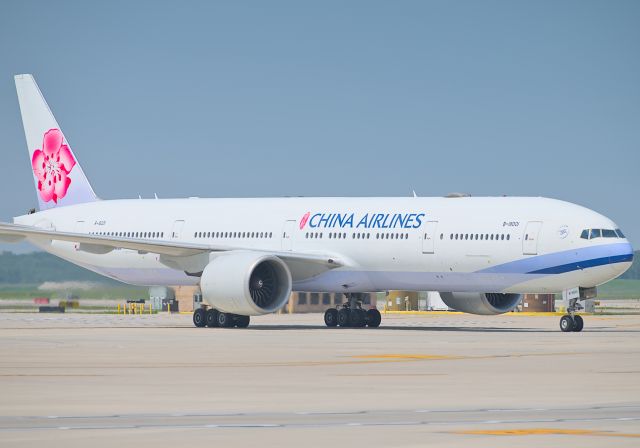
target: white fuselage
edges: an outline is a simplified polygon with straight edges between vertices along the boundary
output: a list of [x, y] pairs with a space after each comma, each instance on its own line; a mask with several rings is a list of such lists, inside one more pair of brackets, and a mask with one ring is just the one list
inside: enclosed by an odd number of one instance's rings
[[[629, 241], [619, 236], [584, 239], [580, 234], [586, 229], [617, 229], [611, 220], [589, 209], [562, 201], [543, 198], [501, 197], [461, 198], [301, 198], [122, 200], [99, 201], [57, 208], [15, 218], [16, 223], [63, 231], [151, 240], [202, 243], [257, 250], [328, 254], [342, 261], [342, 267], [302, 280], [294, 278], [293, 289], [299, 291], [365, 292], [397, 289], [480, 292], [557, 292], [567, 288], [596, 286], [618, 276], [630, 266], [633, 254]], [[74, 243], [32, 239], [42, 249], [96, 272], [128, 283], [142, 285], [180, 285], [197, 284], [200, 278], [169, 267], [155, 254], [119, 249], [106, 254], [87, 253]]]

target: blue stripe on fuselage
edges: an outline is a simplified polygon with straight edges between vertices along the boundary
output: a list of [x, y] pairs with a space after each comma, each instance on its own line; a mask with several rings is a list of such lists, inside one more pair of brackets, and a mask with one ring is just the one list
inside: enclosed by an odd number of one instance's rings
[[628, 243], [616, 243], [594, 246], [530, 257], [506, 263], [482, 270], [477, 272], [486, 273], [539, 274], [558, 274], [603, 265], [631, 261], [633, 257], [632, 246]]

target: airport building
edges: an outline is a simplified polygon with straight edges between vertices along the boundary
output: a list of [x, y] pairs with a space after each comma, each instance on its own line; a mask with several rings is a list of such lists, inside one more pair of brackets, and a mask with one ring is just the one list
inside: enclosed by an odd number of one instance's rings
[[[363, 306], [366, 310], [371, 307], [386, 311], [449, 311], [449, 307], [443, 302], [438, 292], [432, 291], [427, 292], [403, 291], [390, 291], [386, 293], [366, 293], [363, 297]], [[180, 311], [191, 312], [203, 302], [199, 287], [195, 286], [178, 286], [176, 287], [153, 287], [149, 289], [151, 305], [155, 310], [166, 311], [170, 306], [172, 311]], [[346, 301], [343, 293], [297, 292], [293, 292], [286, 306], [281, 309], [280, 313], [321, 313], [332, 307], [338, 307]], [[555, 294], [525, 294], [521, 303], [516, 307], [515, 311], [528, 312], [552, 312], [556, 310]]]

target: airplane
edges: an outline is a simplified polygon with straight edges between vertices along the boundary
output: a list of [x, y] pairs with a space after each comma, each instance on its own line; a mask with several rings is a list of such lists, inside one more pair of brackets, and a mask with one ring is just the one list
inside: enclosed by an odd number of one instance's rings
[[195, 327], [248, 327], [251, 316], [276, 312], [286, 304], [292, 291], [344, 293], [345, 303], [325, 310], [324, 320], [327, 327], [379, 327], [382, 314], [376, 309], [363, 308], [362, 294], [392, 290], [439, 291], [444, 302], [452, 309], [472, 314], [491, 315], [511, 312], [525, 293], [555, 293], [573, 290], [567, 311], [560, 321], [561, 331], [574, 332], [583, 330], [580, 301], [597, 296], [597, 286], [618, 277], [631, 266], [634, 249], [614, 222], [597, 212], [572, 203], [541, 197], [469, 197], [461, 194], [448, 197], [344, 197], [133, 199], [101, 200], [95, 192], [31, 74], [14, 76], [39, 206], [9, 223], [0, 223], [0, 239], [10, 242], [26, 240], [47, 252], [102, 275], [133, 285], [157, 286], [200, 285], [204, 305], [192, 314]]

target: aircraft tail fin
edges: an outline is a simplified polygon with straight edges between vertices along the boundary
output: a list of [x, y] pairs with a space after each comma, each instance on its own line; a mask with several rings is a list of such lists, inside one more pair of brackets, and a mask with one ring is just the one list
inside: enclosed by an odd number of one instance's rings
[[15, 75], [15, 81], [20, 108], [38, 199], [40, 210], [98, 200], [90, 184], [36, 83], [32, 75], [28, 74]]

